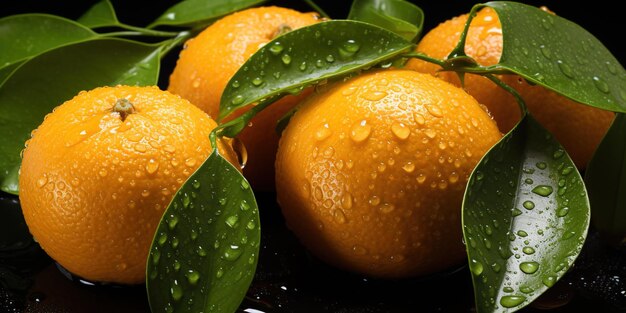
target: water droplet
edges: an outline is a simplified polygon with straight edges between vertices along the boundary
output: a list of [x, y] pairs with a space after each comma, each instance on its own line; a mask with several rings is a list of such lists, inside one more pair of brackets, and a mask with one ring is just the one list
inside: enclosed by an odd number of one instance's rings
[[201, 187], [201, 183], [197, 180], [194, 180], [192, 183], [193, 188], [195, 189], [199, 189]]
[[169, 153], [172, 153], [176, 151], [176, 148], [172, 145], [168, 144], [164, 146], [163, 145], [163, 150]]
[[328, 124], [325, 124], [317, 130], [315, 134], [315, 138], [319, 141], [321, 141], [327, 138], [331, 135], [332, 132], [330, 131], [329, 126]]
[[237, 95], [231, 100], [231, 104], [234, 105], [239, 105], [243, 103], [245, 99], [244, 98], [242, 95]]
[[159, 245], [162, 246], [165, 244], [168, 238], [168, 237], [167, 233], [162, 233], [159, 237], [157, 242], [158, 242]]
[[241, 185], [242, 190], [246, 190], [249, 189], [250, 186], [248, 182], [244, 179], [242, 179], [241, 182], [240, 187]]
[[501, 305], [506, 308], [510, 308], [515, 307], [521, 304], [526, 300], [525, 296], [512, 295], [510, 296], [505, 296], [501, 297], [500, 302]]
[[234, 88], [239, 88], [240, 86], [240, 84], [238, 80], [234, 80], [236, 81], [233, 81], [232, 86]]
[[344, 193], [341, 200], [342, 208], [347, 209], [351, 209], [353, 204], [352, 194], [351, 196], [351, 194], [346, 192], [347, 193]]
[[238, 215], [233, 215], [226, 218], [225, 222], [229, 227], [234, 228], [236, 227], [238, 223], [239, 217]]
[[177, 272], [179, 271], [181, 267], [181, 263], [177, 260], [175, 260], [173, 266], [174, 270]]
[[535, 253], [535, 249], [531, 247], [527, 246], [522, 249], [522, 251], [526, 254], [531, 255]]
[[556, 282], [557, 280], [557, 276], [555, 275], [545, 275], [542, 280], [543, 284], [549, 288], [553, 286]]
[[240, 209], [243, 211], [248, 211], [246, 210], [250, 209], [250, 205], [248, 204], [246, 200], [242, 200], [240, 204]]
[[344, 224], [346, 221], [346, 217], [344, 213], [341, 209], [337, 209], [333, 211], [333, 215], [335, 222], [337, 222], [339, 224]]
[[187, 278], [188, 282], [192, 285], [196, 285], [200, 278], [200, 273], [197, 272], [197, 271], [190, 269], [185, 275]]
[[221, 267], [217, 270], [216, 274], [216, 278], [221, 278], [224, 274], [224, 269]]
[[551, 51], [548, 47], [544, 45], [540, 45], [540, 50], [543, 55], [548, 59], [552, 58], [551, 57]]
[[483, 267], [482, 263], [475, 259], [472, 259], [470, 263], [470, 269], [472, 273], [476, 276], [478, 276], [482, 274], [484, 268]]
[[393, 211], [394, 211], [395, 207], [393, 204], [385, 203], [379, 207], [379, 210], [383, 213], [387, 214]]
[[515, 217], [516, 216], [518, 216], [522, 214], [522, 211], [516, 208], [515, 207], [512, 211], [512, 215]]
[[535, 205], [534, 202], [530, 201], [524, 201], [523, 203], [523, 207], [528, 210], [530, 210], [534, 209]]
[[520, 289], [521, 292], [527, 294], [534, 292], [534, 289], [528, 286], [521, 286]]
[[598, 90], [599, 90], [604, 93], [608, 93], [610, 90], [609, 85], [601, 78], [597, 76], [592, 77], [594, 84]]
[[443, 113], [438, 105], [427, 105], [426, 107], [428, 112], [433, 116], [438, 118], [443, 117]]
[[170, 243], [172, 248], [176, 249], [178, 247], [179, 243], [180, 243], [178, 238], [176, 237], [172, 237], [171, 241]]
[[499, 273], [501, 270], [501, 265], [497, 263], [493, 263], [491, 266], [492, 270], [497, 273]]
[[98, 171], [99, 176], [104, 177], [106, 177], [108, 173], [106, 169], [102, 168], [103, 169], [100, 169], [99, 173]]
[[223, 255], [224, 259], [228, 260], [229, 261], [234, 261], [238, 259], [241, 255], [242, 254], [242, 250], [236, 245], [230, 245], [228, 249], [225, 251]]
[[528, 235], [528, 233], [527, 232], [523, 230], [519, 230], [517, 233], [518, 236], [523, 237], [529, 236]]
[[329, 54], [329, 55], [326, 56], [326, 61], [329, 63], [331, 63], [335, 61], [335, 60], [334, 56]]
[[150, 159], [146, 165], [145, 167], [146, 171], [150, 174], [154, 174], [158, 169], [159, 167], [159, 163], [153, 159]]
[[568, 166], [564, 168], [561, 172], [562, 175], [565, 176], [569, 175], [572, 171], [573, 173], [574, 167], [570, 166]]
[[274, 44], [269, 47], [269, 50], [273, 55], [277, 55], [281, 53], [284, 49], [284, 48], [280, 42], [275, 42]]
[[557, 63], [562, 73], [569, 78], [575, 78], [574, 74], [570, 66], [565, 63], [562, 60], [558, 60]]
[[408, 162], [402, 167], [404, 171], [408, 173], [412, 173], [415, 169], [415, 165], [411, 162]]
[[403, 140], [407, 139], [409, 136], [411, 131], [410, 131], [409, 127], [408, 127], [402, 123], [397, 122], [392, 124], [391, 129], [392, 132], [398, 139]]
[[152, 263], [153, 265], [157, 265], [159, 263], [161, 254], [159, 250], [153, 250], [155, 251], [151, 252], [152, 259]]
[[542, 170], [547, 168], [547, 164], [544, 162], [538, 162], [537, 164], [536, 162], [536, 167], [540, 169], [542, 169]]
[[374, 195], [375, 196], [370, 197], [370, 199], [368, 201], [369, 204], [373, 206], [376, 206], [380, 204], [380, 199], [379, 197]]
[[371, 101], [377, 101], [381, 100], [387, 96], [387, 93], [384, 91], [374, 91], [366, 93], [363, 96], [364, 99]]
[[526, 178], [525, 181], [526, 184], [532, 184], [535, 182], [530, 178]]
[[519, 267], [521, 271], [527, 274], [532, 274], [536, 272], [539, 268], [539, 263], [532, 261], [528, 262], [524, 262], [520, 263]]
[[350, 135], [351, 139], [355, 142], [358, 143], [362, 142], [368, 138], [371, 132], [372, 128], [369, 124], [367, 124], [366, 120], [363, 120], [353, 126], [351, 130]]
[[291, 63], [291, 56], [287, 54], [283, 54], [281, 58], [281, 59], [283, 63], [283, 64], [288, 65]]
[[359, 50], [360, 49], [360, 45], [353, 40], [347, 40], [339, 49], [340, 56], [345, 59], [346, 58], [350, 58], [354, 56]]
[[477, 171], [475, 172], [476, 176], [475, 176], [477, 181], [481, 181], [484, 177], [484, 175], [481, 171]]
[[255, 229], [256, 225], [256, 224], [254, 220], [251, 220], [247, 223], [246, 228], [250, 230], [251, 230]]
[[510, 293], [514, 291], [515, 290], [511, 287], [507, 287], [509, 286], [503, 288], [503, 292], [508, 293]]
[[41, 188], [45, 186], [47, 184], [48, 180], [47, 176], [45, 175], [41, 177], [37, 180], [37, 186]]
[[307, 64], [304, 60], [299, 66], [300, 71], [305, 71], [307, 68]]
[[204, 257], [207, 255], [207, 251], [202, 246], [198, 246], [198, 249], [197, 247], [196, 252], [199, 256]]
[[359, 245], [354, 245], [352, 248], [352, 250], [355, 254], [360, 255], [366, 255], [368, 251], [367, 250], [367, 249]]
[[175, 215], [171, 215], [168, 221], [168, 226], [170, 230], [171, 230], [175, 229], [179, 221], [178, 217]]
[[178, 284], [177, 280], [174, 280], [174, 284], [171, 286], [170, 290], [170, 294], [173, 300], [175, 301], [179, 301], [183, 296], [183, 290]]
[[562, 207], [557, 210], [556, 214], [558, 217], [562, 217], [566, 216], [569, 212], [569, 207]]
[[263, 84], [264, 80], [263, 79], [259, 77], [255, 77], [252, 81], [252, 84], [255, 86], [261, 86], [259, 85]]
[[541, 196], [546, 197], [552, 194], [553, 190], [554, 189], [550, 186], [544, 185], [539, 185], [532, 189], [532, 192], [536, 194]]

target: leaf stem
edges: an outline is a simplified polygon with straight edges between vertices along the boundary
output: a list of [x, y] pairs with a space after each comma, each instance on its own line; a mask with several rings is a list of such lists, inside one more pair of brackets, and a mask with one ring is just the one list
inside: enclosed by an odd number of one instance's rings
[[160, 54], [161, 58], [165, 55], [169, 53], [172, 49], [188, 39], [192, 36], [191, 32], [187, 31], [181, 31], [179, 34], [178, 32], [176, 37], [169, 40], [167, 40], [163, 42], [162, 43]]
[[319, 13], [322, 17], [329, 18], [330, 18], [330, 16], [316, 4], [311, 0], [304, 0], [312, 9]]
[[108, 37], [123, 36], [142, 36], [165, 37], [173, 37], [178, 35], [178, 32], [160, 31], [139, 27], [134, 26], [122, 23], [118, 23], [114, 25], [111, 25], [123, 29], [127, 31], [122, 31], [99, 34], [102, 36]]
[[418, 52], [408, 52], [410, 53], [403, 54], [402, 57], [412, 58], [416, 58], [424, 61], [436, 64], [442, 67], [444, 67], [445, 63], [444, 61], [436, 58], [429, 57], [428, 55]]
[[492, 74], [485, 74], [484, 76], [493, 82], [497, 85], [513, 95], [517, 102], [523, 117], [527, 115], [528, 113], [528, 108], [520, 94], [513, 88], [505, 83], [494, 75]]

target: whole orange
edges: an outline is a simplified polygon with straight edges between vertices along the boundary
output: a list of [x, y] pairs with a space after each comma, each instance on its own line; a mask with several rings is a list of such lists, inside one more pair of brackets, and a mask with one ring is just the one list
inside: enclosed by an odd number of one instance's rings
[[[24, 149], [19, 182], [21, 207], [29, 230], [47, 254], [72, 273], [89, 280], [128, 284], [143, 283], [148, 251], [157, 226], [165, 209], [178, 189], [212, 151], [208, 133], [217, 125], [208, 115], [180, 97], [154, 87], [117, 86], [98, 88], [81, 93], [59, 106], [45, 118]], [[228, 144], [218, 143], [219, 147], [229, 160], [234, 162], [236, 158]]]
[[[500, 79], [517, 90], [525, 101], [531, 114], [545, 127], [549, 130], [564, 147], [580, 169], [585, 168], [614, 118], [614, 113], [577, 103], [540, 86], [532, 86], [516, 75], [499, 75]], [[497, 64], [502, 53], [503, 42], [501, 25], [496, 12], [488, 7], [480, 11], [472, 21], [469, 29], [465, 46], [465, 52], [480, 64], [485, 66]], [[513, 96], [484, 77], [466, 73], [464, 88], [481, 103], [488, 107], [502, 132], [507, 132], [516, 124], [520, 117], [520, 111]], [[435, 58], [445, 59], [456, 45], [468, 16], [465, 14], [443, 22], [427, 33], [418, 45], [417, 50]], [[460, 87], [460, 82], [457, 75], [451, 72], [438, 72], [441, 68], [437, 65], [412, 58], [407, 64], [406, 68], [433, 74]]]
[[476, 101], [461, 89], [430, 75], [407, 70], [387, 70], [367, 73], [337, 84], [305, 101], [300, 109], [292, 118], [282, 135], [276, 160], [277, 197], [289, 227], [305, 245], [319, 258], [340, 268], [375, 277], [394, 278], [428, 274], [462, 263], [465, 257], [460, 221], [461, 203], [468, 176], [485, 152], [500, 139], [501, 135], [495, 123]]
[[[272, 6], [248, 9], [226, 16], [205, 29], [196, 37], [188, 41], [181, 53], [171, 76], [168, 90], [185, 98], [202, 109], [214, 118], [218, 115], [221, 95], [228, 82], [247, 59], [261, 47], [282, 33], [318, 22], [321, 18], [315, 13], [303, 13], [290, 9]], [[307, 91], [298, 96], [286, 96], [255, 116], [247, 128], [243, 130], [239, 137], [247, 149], [248, 161], [244, 169], [244, 174], [256, 190], [274, 191], [274, 163], [278, 142], [278, 136], [275, 130], [277, 121], [311, 91]]]

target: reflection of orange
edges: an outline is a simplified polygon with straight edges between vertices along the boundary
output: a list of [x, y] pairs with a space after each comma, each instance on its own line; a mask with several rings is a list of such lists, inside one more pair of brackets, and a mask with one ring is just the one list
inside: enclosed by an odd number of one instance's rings
[[[55, 109], [38, 128], [24, 150], [19, 184], [22, 209], [30, 231], [45, 251], [54, 259], [71, 272], [89, 280], [122, 283], [140, 283], [144, 280], [146, 259], [154, 232], [163, 212], [180, 186], [197, 168], [211, 152], [209, 133], [217, 125], [207, 115], [184, 99], [154, 87], [135, 87], [119, 86], [98, 88], [78, 95]], [[236, 160], [231, 149], [220, 143], [220, 148], [230, 160]]]
[[[558, 141], [563, 145], [579, 168], [585, 167], [611, 123], [614, 113], [579, 104], [539, 86], [531, 86], [516, 75], [501, 75], [503, 81], [517, 90], [525, 101], [531, 114], [545, 127], [554, 134]], [[490, 7], [480, 11], [473, 20], [468, 33], [465, 49], [466, 53], [483, 66], [498, 64], [502, 50], [502, 36], [501, 27], [497, 14]], [[481, 103], [487, 106], [503, 132], [507, 132], [516, 124], [520, 117], [518, 106], [511, 95], [485, 78], [476, 75], [465, 74], [465, 89]], [[468, 16], [463, 15], [446, 21], [427, 33], [418, 45], [417, 50], [435, 58], [444, 59], [456, 45]], [[440, 66], [414, 59], [407, 62], [407, 68], [432, 74], [460, 86], [458, 76], [451, 72], [438, 72]]]
[[458, 88], [432, 76], [405, 70], [387, 70], [364, 74], [330, 87], [327, 91], [311, 96], [293, 117], [282, 135], [276, 161], [277, 197], [289, 227], [316, 256], [335, 266], [377, 277], [401, 277], [427, 274], [461, 263], [465, 256], [464, 247], [461, 242], [460, 208], [467, 178], [481, 157], [501, 136], [494, 122], [473, 98]]
[[[197, 36], [186, 43], [172, 74], [168, 90], [185, 98], [202, 109], [215, 119], [218, 115], [220, 98], [229, 80], [247, 59], [262, 46], [283, 32], [309, 25], [319, 21], [318, 15], [313, 13], [301, 13], [290, 9], [277, 7], [262, 7], [244, 10], [225, 17], [208, 27]], [[274, 160], [279, 138], [275, 131], [276, 121], [288, 111], [309, 92], [298, 97], [288, 96], [275, 103], [257, 115], [239, 137], [244, 143], [248, 153], [248, 161], [243, 173], [256, 190], [274, 190]]]

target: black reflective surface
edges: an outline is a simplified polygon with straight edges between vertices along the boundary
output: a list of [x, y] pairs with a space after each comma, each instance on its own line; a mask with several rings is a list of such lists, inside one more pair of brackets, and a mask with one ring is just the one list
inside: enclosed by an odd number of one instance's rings
[[[299, 312], [310, 313], [340, 312], [345, 313], [420, 312], [473, 312], [473, 297], [470, 274], [466, 267], [462, 266], [429, 277], [392, 281], [373, 280], [334, 269], [318, 261], [308, 253], [286, 227], [272, 194], [258, 194], [263, 230], [262, 248], [257, 273], [239, 312]], [[76, 278], [69, 280], [50, 258], [30, 239], [21, 216], [17, 198], [2, 194], [0, 198], [0, 209], [3, 213], [0, 228], [0, 312], [67, 312], [149, 312], [144, 285], [130, 286], [91, 285]], [[592, 231], [577, 264], [558, 284], [522, 312], [626, 312], [626, 247], [610, 247], [603, 245], [600, 237]]]

